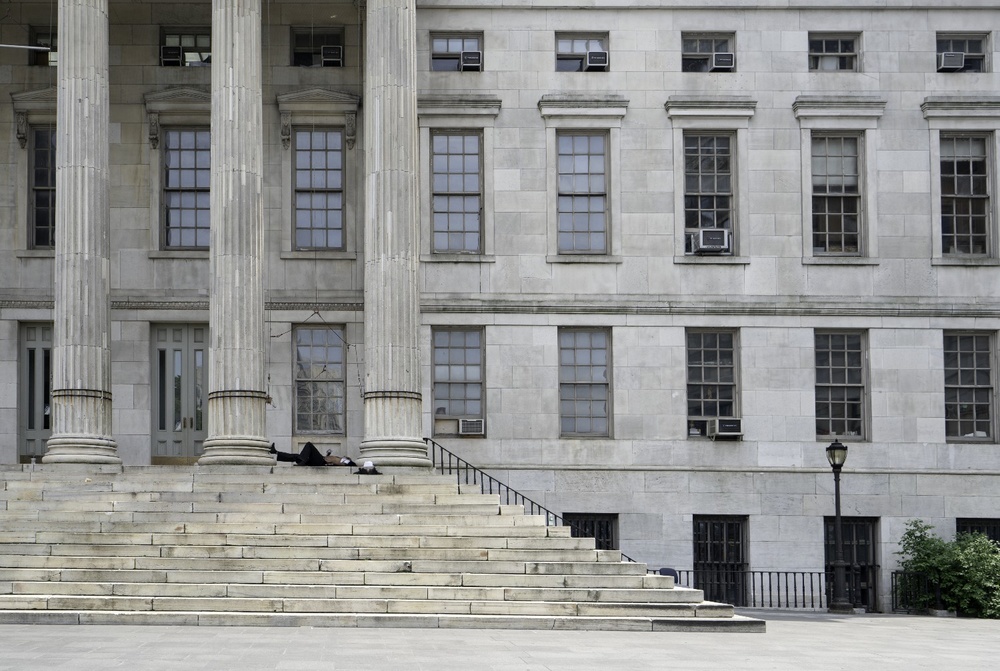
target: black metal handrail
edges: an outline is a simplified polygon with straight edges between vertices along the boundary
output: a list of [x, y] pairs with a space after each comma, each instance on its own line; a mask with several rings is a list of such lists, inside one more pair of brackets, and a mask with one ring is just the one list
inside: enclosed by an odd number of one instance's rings
[[[510, 487], [506, 484], [451, 452], [431, 438], [423, 438], [429, 447], [429, 451], [434, 469], [444, 475], [456, 475], [458, 484], [478, 484], [483, 494], [498, 494], [502, 505], [523, 505], [526, 514], [544, 516], [546, 526], [569, 526], [575, 536], [582, 537], [588, 536], [579, 525], [562, 517]], [[620, 552], [623, 561], [636, 563], [634, 559]]]
[[822, 571], [741, 570], [737, 571], [685, 569], [677, 571], [679, 578], [677, 585], [705, 590], [705, 600], [722, 601], [741, 607], [758, 608], [811, 609], [821, 610], [827, 607], [827, 573]]

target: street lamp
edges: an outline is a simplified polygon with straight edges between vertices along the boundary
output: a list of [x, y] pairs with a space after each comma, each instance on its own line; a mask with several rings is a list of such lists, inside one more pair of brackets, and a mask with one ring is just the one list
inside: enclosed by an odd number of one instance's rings
[[847, 446], [836, 440], [826, 448], [827, 458], [833, 470], [835, 486], [835, 558], [832, 563], [834, 570], [833, 600], [828, 605], [828, 612], [845, 614], [853, 612], [853, 605], [846, 597], [846, 563], [843, 556], [840, 489], [840, 474], [847, 457]]

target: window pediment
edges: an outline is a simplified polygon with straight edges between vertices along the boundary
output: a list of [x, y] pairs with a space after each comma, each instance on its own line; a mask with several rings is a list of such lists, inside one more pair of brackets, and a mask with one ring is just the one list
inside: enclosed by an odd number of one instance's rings
[[418, 99], [418, 116], [489, 116], [496, 117], [500, 111], [502, 103], [500, 97], [489, 95], [464, 94], [466, 95], [421, 95]]
[[28, 127], [33, 124], [54, 124], [56, 120], [57, 102], [57, 90], [54, 86], [43, 89], [11, 94], [16, 123], [16, 136], [22, 149], [26, 147]]
[[276, 96], [280, 117], [280, 135], [283, 148], [288, 149], [291, 144], [291, 130], [293, 119], [297, 123], [327, 123], [336, 122], [343, 123], [345, 127], [345, 139], [348, 149], [353, 149], [356, 141], [357, 113], [361, 100], [359, 96], [345, 92], [319, 88], [309, 88]]
[[144, 99], [149, 125], [149, 135], [150, 145], [154, 150], [158, 147], [161, 123], [165, 121], [172, 124], [193, 123], [203, 125], [210, 123], [211, 109], [211, 93], [201, 89], [186, 87], [178, 87], [147, 94]]
[[546, 120], [563, 117], [615, 118], [620, 121], [626, 114], [629, 102], [626, 98], [617, 94], [598, 95], [592, 94], [577, 94], [560, 93], [543, 95], [538, 102], [538, 108], [542, 117]]

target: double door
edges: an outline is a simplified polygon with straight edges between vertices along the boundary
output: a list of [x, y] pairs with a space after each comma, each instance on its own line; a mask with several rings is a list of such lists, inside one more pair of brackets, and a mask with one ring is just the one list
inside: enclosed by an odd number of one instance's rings
[[[846, 585], [847, 598], [855, 608], [863, 608], [869, 612], [878, 612], [877, 590], [879, 567], [876, 556], [878, 532], [878, 518], [842, 517], [843, 558], [847, 564], [846, 571]], [[834, 568], [832, 564], [836, 556], [835, 531], [835, 518], [828, 516], [825, 520], [825, 546], [827, 585], [828, 598], [832, 598]]]
[[151, 328], [153, 400], [152, 464], [174, 464], [193, 463], [201, 456], [207, 432], [206, 421], [208, 326], [204, 324], [153, 324]]

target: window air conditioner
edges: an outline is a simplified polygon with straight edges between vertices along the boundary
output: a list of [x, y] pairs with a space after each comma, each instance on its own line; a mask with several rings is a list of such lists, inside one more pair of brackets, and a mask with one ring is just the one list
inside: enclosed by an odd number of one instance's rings
[[730, 248], [730, 243], [729, 230], [720, 228], [707, 228], [698, 230], [694, 235], [693, 233], [692, 248], [693, 253], [709, 253], [728, 252]]
[[584, 62], [584, 71], [607, 71], [609, 59], [607, 51], [592, 51], [587, 53]]
[[713, 54], [710, 71], [732, 71], [735, 66], [735, 54], [730, 52], [719, 52]]
[[938, 72], [960, 71], [964, 66], [965, 52], [944, 52], [938, 54]]
[[742, 437], [743, 433], [742, 426], [742, 420], [739, 418], [712, 418], [707, 420], [707, 436], [711, 438], [724, 437]]
[[484, 419], [459, 419], [458, 424], [458, 434], [467, 436], [476, 435], [480, 436], [484, 434]]
[[478, 71], [482, 70], [482, 51], [463, 51], [460, 55], [460, 71]]
[[182, 48], [179, 46], [161, 46], [160, 61], [160, 66], [181, 66], [183, 57]]
[[338, 45], [325, 45], [320, 48], [321, 64], [324, 67], [343, 67], [343, 47]]

